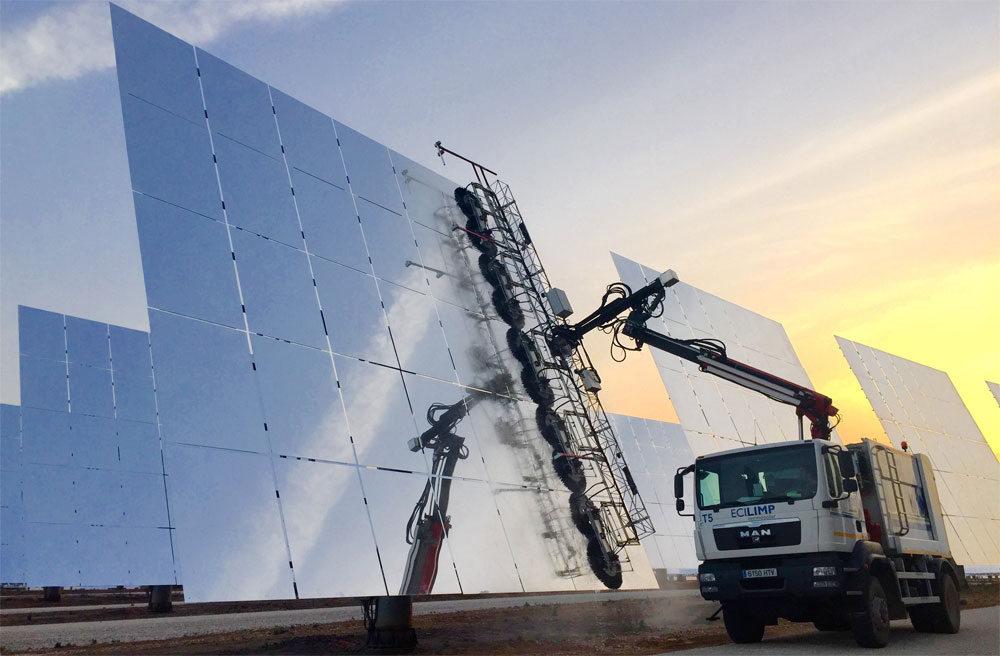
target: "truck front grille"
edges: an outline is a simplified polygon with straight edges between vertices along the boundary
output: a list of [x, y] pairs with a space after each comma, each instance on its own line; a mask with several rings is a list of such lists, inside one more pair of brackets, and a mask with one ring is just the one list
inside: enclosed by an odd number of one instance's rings
[[713, 533], [717, 548], [722, 550], [752, 549], [798, 545], [801, 541], [801, 524], [799, 520], [782, 521], [760, 524], [755, 526], [743, 525], [715, 527]]
[[758, 578], [741, 580], [740, 584], [743, 589], [748, 591], [767, 590], [783, 589], [785, 580], [784, 577], [769, 577], [765, 578]]

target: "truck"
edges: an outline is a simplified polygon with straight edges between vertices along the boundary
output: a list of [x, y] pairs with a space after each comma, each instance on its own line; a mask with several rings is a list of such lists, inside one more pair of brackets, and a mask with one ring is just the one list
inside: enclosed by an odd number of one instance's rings
[[[704, 598], [721, 602], [725, 627], [733, 642], [750, 643], [762, 640], [765, 626], [776, 624], [778, 619], [812, 623], [821, 631], [851, 630], [859, 645], [881, 648], [888, 643], [890, 620], [909, 618], [917, 632], [956, 633], [960, 627], [959, 585], [961, 571], [952, 559], [930, 459], [926, 455], [907, 453], [868, 439], [844, 447], [813, 439], [730, 450], [703, 456], [674, 476], [677, 512], [694, 517], [700, 591]], [[693, 474], [694, 512], [685, 513], [684, 480]]]
[[[701, 370], [794, 407], [799, 423], [799, 440], [740, 448], [698, 457], [694, 463], [675, 472], [674, 482], [677, 512], [693, 518], [700, 591], [704, 599], [718, 601], [729, 637], [736, 643], [759, 643], [766, 627], [780, 619], [812, 623], [821, 631], [851, 630], [860, 646], [878, 648], [888, 644], [890, 620], [909, 618], [917, 632], [956, 633], [960, 627], [959, 584], [964, 574], [951, 555], [931, 462], [926, 455], [909, 453], [868, 439], [844, 447], [831, 439], [838, 412], [830, 397], [728, 357], [725, 344], [715, 339], [677, 339], [648, 327], [647, 321], [661, 313], [665, 290], [680, 280], [670, 269], [637, 291], [620, 282], [609, 285], [599, 308], [576, 323], [556, 326], [548, 337], [552, 352], [574, 348], [594, 328], [611, 334], [615, 348], [633, 352], [647, 345], [696, 364]], [[692, 477], [692, 512], [686, 512], [685, 478]], [[811, 423], [807, 439], [803, 421]]]

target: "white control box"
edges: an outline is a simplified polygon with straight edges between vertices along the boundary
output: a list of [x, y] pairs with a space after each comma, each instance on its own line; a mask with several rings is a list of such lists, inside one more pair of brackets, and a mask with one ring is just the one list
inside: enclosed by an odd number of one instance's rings
[[547, 299], [553, 312], [557, 317], [565, 319], [573, 313], [572, 307], [565, 292], [557, 288], [552, 288], [546, 294]]
[[602, 389], [600, 379], [596, 372], [591, 369], [582, 369], [579, 373], [583, 387], [589, 392], [596, 393]]

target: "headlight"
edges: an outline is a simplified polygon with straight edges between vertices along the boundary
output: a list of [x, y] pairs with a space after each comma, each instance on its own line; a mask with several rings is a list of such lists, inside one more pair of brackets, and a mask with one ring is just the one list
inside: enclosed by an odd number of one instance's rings
[[824, 581], [814, 581], [813, 586], [815, 588], [827, 588], [838, 587], [839, 583], [835, 580], [828, 580]]
[[703, 573], [699, 575], [699, 580], [702, 582], [712, 582], [716, 581], [716, 576], [712, 573]]
[[820, 577], [837, 576], [837, 568], [834, 566], [823, 566], [819, 567], [813, 567], [813, 577]]

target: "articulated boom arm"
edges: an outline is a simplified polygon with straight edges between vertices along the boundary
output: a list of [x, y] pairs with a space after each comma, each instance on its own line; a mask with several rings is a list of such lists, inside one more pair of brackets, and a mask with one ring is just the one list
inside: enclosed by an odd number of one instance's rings
[[[678, 282], [676, 274], [669, 269], [656, 280], [632, 294], [628, 287], [619, 283], [611, 286], [600, 308], [576, 324], [562, 326], [555, 330], [550, 339], [555, 349], [578, 344], [586, 333], [596, 328], [614, 329], [616, 344], [628, 350], [638, 350], [645, 344], [697, 364], [701, 370], [765, 395], [772, 399], [795, 407], [797, 416], [810, 420], [812, 438], [830, 440], [832, 428], [829, 418], [838, 415], [831, 399], [815, 391], [727, 357], [725, 346], [717, 340], [679, 340], [646, 327], [648, 319], [658, 312], [667, 288]], [[617, 342], [619, 332], [635, 341], [635, 348], [627, 347]], [[623, 320], [618, 317], [627, 310], [629, 315]], [[608, 300], [612, 294], [619, 296], [614, 300]]]
[[811, 424], [811, 435], [813, 439], [830, 439], [831, 430], [830, 417], [837, 415], [837, 409], [832, 404], [832, 400], [822, 394], [730, 358], [725, 353], [723, 349], [694, 345], [685, 340], [678, 340], [648, 328], [643, 317], [633, 318], [639, 312], [634, 312], [625, 321], [622, 332], [636, 341], [636, 347], [645, 344], [675, 355], [698, 365], [700, 370], [709, 373], [765, 395], [772, 399], [795, 407], [797, 416], [807, 418]]
[[426, 416], [429, 427], [419, 436], [408, 440], [408, 448], [413, 452], [428, 451], [432, 458], [431, 473], [409, 519], [406, 529], [406, 541], [411, 545], [399, 594], [406, 595], [428, 594], [432, 592], [438, 569], [438, 561], [443, 542], [451, 527], [448, 512], [452, 480], [458, 462], [468, 457], [468, 449], [464, 446], [465, 438], [455, 434], [456, 427], [467, 415], [471, 407], [477, 403], [481, 395], [471, 394], [451, 405], [436, 403], [429, 407]]

